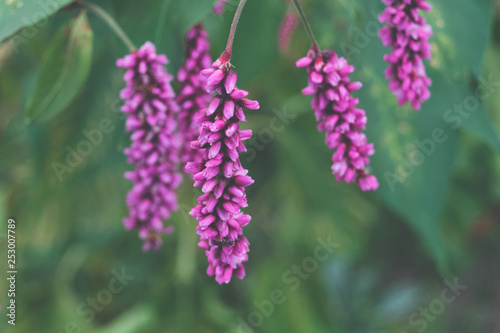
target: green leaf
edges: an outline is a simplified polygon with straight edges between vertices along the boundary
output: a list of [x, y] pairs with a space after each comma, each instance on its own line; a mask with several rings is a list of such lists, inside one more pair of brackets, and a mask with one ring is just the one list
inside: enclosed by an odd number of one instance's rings
[[456, 84], [455, 87], [457, 93], [453, 103], [448, 105], [443, 115], [444, 120], [448, 122], [452, 126], [458, 128], [462, 128], [472, 133], [493, 149], [500, 154], [500, 140], [498, 134], [494, 128], [493, 123], [484, 106], [483, 100], [487, 100], [498, 88], [498, 81], [490, 81], [491, 77], [488, 78], [480, 76], [478, 88], [482, 92], [478, 94], [470, 87], [464, 84], [460, 85]]
[[85, 12], [81, 12], [78, 16], [61, 28], [49, 47], [44, 56], [42, 66], [37, 81], [36, 86], [27, 105], [27, 121], [31, 122], [43, 115], [43, 121], [47, 119], [66, 108], [76, 96], [82, 86], [85, 82], [89, 73], [91, 63], [93, 34], [89, 26]]
[[430, 40], [433, 44], [433, 58], [438, 59], [445, 60], [444, 65], [462, 71], [466, 69], [465, 73], [468, 74], [468, 68], [472, 71], [475, 76], [479, 75], [481, 69], [482, 57], [489, 42], [493, 10], [492, 9], [492, 0], [462, 1], [458, 2], [453, 0], [437, 0], [432, 3], [433, 7], [430, 13], [425, 15], [432, 26], [435, 35]]
[[[457, 131], [443, 120], [442, 112], [457, 96], [457, 90], [451, 88], [452, 84], [441, 75], [432, 75], [436, 86], [436, 93], [443, 97], [429, 100], [420, 112], [415, 112], [408, 107], [401, 109], [393, 102], [394, 107], [388, 108], [384, 100], [389, 100], [391, 93], [378, 82], [367, 84], [360, 92], [361, 106], [367, 109], [369, 120], [367, 135], [369, 140], [375, 143], [376, 153], [371, 159], [371, 165], [381, 185], [377, 192], [389, 205], [400, 216], [412, 227], [421, 238], [425, 246], [443, 273], [448, 271], [448, 252], [443, 243], [443, 236], [440, 231], [438, 220], [444, 196], [448, 187], [455, 160], [457, 141]], [[385, 133], [377, 136], [376, 133]], [[447, 97], [446, 91], [450, 92]]]
[[[33, 38], [38, 31], [39, 27], [45, 25], [47, 17], [56, 12], [63, 7], [71, 3], [74, 0], [48, 0], [30, 1], [15, 0], [11, 1], [4, 1], [0, 2], [0, 43], [17, 32], [24, 28], [30, 27], [19, 38], [24, 39], [22, 40]], [[16, 44], [16, 38], [12, 41]]]
[[115, 320], [104, 327], [95, 330], [99, 333], [135, 333], [144, 332], [145, 327], [153, 321], [156, 320], [155, 315], [154, 309], [150, 305], [144, 304], [139, 304], [128, 310], [115, 319]]
[[[428, 14], [430, 17], [429, 22], [433, 27], [435, 35], [431, 40], [433, 47], [433, 58], [431, 62], [432, 67], [446, 72], [458, 81], [466, 83], [472, 77], [480, 91], [473, 89], [467, 85], [455, 86], [460, 92], [455, 100], [448, 107], [445, 114], [453, 123], [469, 131], [481, 139], [500, 154], [500, 140], [484, 107], [482, 101], [492, 94], [491, 89], [497, 89], [496, 81], [491, 84], [491, 78], [481, 76], [482, 59], [490, 38], [490, 34], [492, 18], [492, 0], [466, 1], [458, 2], [451, 0], [440, 0], [434, 2], [432, 11]], [[436, 87], [435, 83], [431, 88], [432, 94]], [[485, 94], [475, 94], [484, 90]], [[452, 5], [454, 10], [450, 11]]]
[[[367, 109], [368, 121], [367, 138], [375, 143], [376, 153], [371, 159], [371, 165], [380, 183], [378, 193], [418, 234], [442, 273], [449, 272], [449, 251], [438, 223], [443, 201], [453, 170], [458, 142], [458, 129], [462, 127], [474, 133], [495, 149], [500, 149], [500, 142], [480, 101], [465, 117], [459, 116], [453, 111], [456, 104], [464, 104], [467, 97], [474, 98], [475, 94], [469, 83], [471, 75], [476, 78], [480, 73], [482, 57], [488, 41], [491, 18], [491, 0], [453, 2], [446, 0], [436, 0], [430, 13], [423, 13], [436, 34], [430, 39], [433, 49], [433, 58], [426, 62], [428, 74], [433, 80], [430, 99], [424, 103], [420, 112], [413, 111], [408, 106], [398, 107], [388, 87], [382, 71], [388, 65], [374, 55], [388, 53], [389, 49], [383, 48], [379, 40], [360, 49], [353, 79], [362, 81], [365, 85], [359, 93], [360, 107]], [[372, 11], [379, 14], [383, 9], [381, 3], [362, 0], [364, 13], [360, 28], [364, 30], [373, 19]], [[433, 142], [434, 148], [425, 151], [418, 147], [432, 139], [435, 129], [447, 139], [441, 143]], [[453, 6], [453, 11], [448, 10]]]

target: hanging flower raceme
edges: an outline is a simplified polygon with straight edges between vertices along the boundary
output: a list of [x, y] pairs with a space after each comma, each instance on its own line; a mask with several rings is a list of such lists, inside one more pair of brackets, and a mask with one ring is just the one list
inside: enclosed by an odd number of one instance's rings
[[[296, 12], [291, 8], [289, 4], [282, 21], [279, 28], [278, 35], [278, 48], [281, 54], [285, 54], [289, 52], [290, 47], [290, 43], [294, 32], [298, 24], [298, 20]], [[290, 2], [289, 0], [286, 2]]]
[[180, 109], [178, 117], [179, 127], [179, 132], [182, 140], [181, 153], [181, 159], [183, 167], [188, 162], [201, 162], [202, 154], [200, 150], [191, 148], [190, 143], [198, 138], [198, 129], [197, 120], [200, 110], [207, 106], [211, 96], [206, 90], [206, 79], [200, 76], [200, 71], [211, 66], [212, 61], [209, 52], [208, 34], [200, 23], [191, 28], [187, 33], [186, 38], [186, 59], [184, 64], [179, 70], [177, 76], [180, 86], [180, 91], [177, 98]]
[[127, 195], [127, 204], [129, 208], [129, 216], [124, 219], [126, 229], [138, 229], [140, 238], [144, 240], [143, 250], [158, 249], [162, 246], [160, 235], [172, 232], [173, 228], [164, 226], [163, 221], [168, 219], [173, 211], [178, 209], [177, 197], [175, 191], [181, 181], [181, 175], [177, 172], [178, 166], [178, 143], [174, 135], [176, 125], [174, 114], [179, 110], [175, 100], [175, 95], [170, 83], [172, 76], [166, 73], [165, 66], [168, 62], [166, 56], [156, 54], [155, 46], [147, 41], [140, 49], [125, 57], [117, 60], [117, 66], [127, 70], [124, 76], [126, 86], [119, 95], [125, 102], [121, 110], [127, 115], [126, 124], [126, 130], [131, 133], [131, 146], [125, 150], [129, 163], [134, 165], [135, 169], [124, 176], [133, 182], [133, 187]]
[[203, 112], [203, 116], [199, 120], [199, 138], [192, 143], [193, 147], [203, 150], [203, 158], [201, 163], [192, 162], [187, 164], [186, 168], [194, 174], [195, 187], [201, 187], [203, 193], [198, 199], [199, 204], [193, 208], [190, 214], [198, 219], [197, 232], [200, 236], [199, 246], [205, 249], [209, 265], [207, 271], [208, 276], [215, 275], [216, 281], [221, 284], [229, 282], [234, 271], [235, 275], [241, 279], [245, 274], [243, 263], [248, 260], [249, 242], [243, 234], [242, 229], [252, 219], [249, 215], [242, 213], [241, 209], [247, 206], [245, 187], [253, 183], [252, 178], [247, 175], [248, 171], [242, 167], [238, 154], [247, 150], [242, 142], [250, 138], [252, 134], [251, 130], [240, 130], [239, 123], [246, 121], [242, 108], [253, 109], [259, 109], [259, 102], [246, 99], [248, 92], [236, 88], [237, 75], [228, 61], [229, 57], [224, 54], [210, 68], [203, 70], [202, 75], [206, 77], [207, 91], [215, 93], [209, 105]]
[[360, 89], [361, 82], [350, 82], [348, 75], [354, 71], [354, 67], [348, 64], [345, 58], [339, 56], [332, 50], [319, 51], [316, 47], [312, 47], [307, 56], [297, 61], [297, 67], [307, 67], [309, 86], [303, 89], [304, 95], [314, 95], [311, 105], [315, 113], [318, 124], [318, 130], [326, 132], [326, 143], [330, 149], [335, 150], [332, 159], [332, 171], [336, 176], [337, 181], [356, 182], [363, 191], [378, 189], [378, 182], [375, 176], [367, 174], [366, 167], [369, 162], [369, 158], [374, 152], [373, 144], [367, 142], [367, 138], [363, 132], [367, 119], [364, 110], [356, 108], [359, 99], [351, 97], [351, 92]]
[[218, 15], [222, 15], [224, 12], [225, 5], [230, 1], [228, 0], [218, 0], [216, 4], [214, 6], [212, 10], [212, 13]]
[[384, 73], [389, 81], [388, 87], [393, 91], [400, 105], [410, 102], [414, 109], [419, 110], [422, 103], [431, 96], [428, 88], [431, 84], [431, 79], [427, 76], [423, 60], [431, 58], [431, 46], [428, 41], [432, 33], [432, 27], [426, 23], [424, 18], [419, 15], [419, 10], [430, 11], [431, 7], [425, 0], [381, 0], [388, 6], [379, 17], [380, 22], [389, 24], [380, 29], [379, 35], [384, 45], [392, 47], [392, 52], [384, 56], [384, 60], [390, 64]]

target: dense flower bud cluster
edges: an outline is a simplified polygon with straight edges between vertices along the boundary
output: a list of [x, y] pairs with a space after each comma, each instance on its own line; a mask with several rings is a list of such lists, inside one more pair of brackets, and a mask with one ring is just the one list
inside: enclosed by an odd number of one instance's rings
[[181, 152], [181, 159], [183, 167], [188, 162], [200, 162], [202, 157], [201, 150], [191, 148], [190, 143], [198, 137], [198, 128], [197, 119], [200, 111], [207, 106], [212, 96], [205, 90], [206, 80], [200, 76], [200, 71], [210, 66], [212, 62], [209, 52], [210, 47], [207, 33], [201, 24], [197, 24], [188, 31], [186, 35], [186, 59], [184, 64], [179, 70], [177, 76], [180, 85], [180, 89], [177, 99], [180, 109], [178, 118], [179, 126], [179, 131], [182, 141]]
[[430, 11], [431, 7], [425, 0], [381, 0], [388, 6], [379, 17], [380, 22], [389, 24], [380, 29], [379, 35], [384, 45], [392, 47], [392, 53], [384, 55], [384, 60], [390, 64], [384, 73], [389, 81], [388, 87], [393, 91], [400, 105], [410, 102], [414, 109], [419, 110], [422, 102], [426, 101], [431, 96], [428, 88], [431, 84], [431, 79], [427, 76], [423, 60], [431, 58], [431, 46], [428, 41], [432, 33], [432, 27], [426, 23], [424, 18], [419, 15], [419, 10]]
[[199, 138], [191, 144], [195, 148], [203, 150], [203, 157], [201, 163], [193, 162], [187, 164], [186, 169], [193, 173], [194, 187], [201, 187], [203, 193], [198, 199], [199, 204], [192, 209], [191, 215], [197, 218], [198, 222], [197, 231], [200, 236], [199, 246], [205, 249], [209, 265], [207, 271], [209, 276], [215, 275], [216, 281], [221, 284], [229, 282], [234, 272], [237, 277], [243, 278], [245, 274], [244, 262], [248, 260], [249, 242], [243, 234], [242, 228], [250, 222], [250, 215], [242, 213], [241, 209], [247, 206], [245, 187], [253, 183], [252, 178], [247, 175], [248, 171], [242, 167], [239, 156], [240, 152], [247, 151], [242, 142], [248, 139], [252, 136], [251, 130], [243, 130], [239, 128], [240, 122], [246, 121], [243, 109], [259, 109], [259, 103], [244, 97], [249, 93], [236, 87], [237, 75], [228, 62], [222, 55], [211, 67], [202, 71], [202, 75], [206, 77], [207, 91], [212, 92], [214, 96], [205, 110], [199, 120]]
[[124, 224], [127, 229], [138, 229], [140, 238], [144, 240], [143, 250], [156, 249], [161, 247], [161, 234], [172, 232], [173, 227], [165, 227], [163, 221], [169, 219], [172, 212], [178, 209], [177, 197], [175, 190], [181, 182], [181, 175], [177, 172], [179, 159], [178, 141], [175, 137], [176, 122], [174, 116], [178, 109], [175, 99], [175, 95], [170, 83], [173, 77], [166, 72], [165, 66], [168, 62], [166, 56], [156, 54], [155, 46], [147, 41], [140, 49], [122, 58], [117, 60], [117, 66], [127, 70], [124, 76], [126, 86], [119, 95], [125, 102], [121, 110], [127, 115], [126, 124], [126, 130], [131, 133], [131, 146], [125, 150], [129, 163], [135, 166], [134, 170], [126, 173], [125, 177], [132, 181], [134, 185], [127, 197], [127, 204], [129, 208], [129, 216], [124, 219]]
[[318, 124], [318, 130], [326, 132], [326, 143], [330, 149], [335, 150], [332, 159], [332, 173], [336, 175], [337, 181], [356, 182], [363, 191], [378, 189], [378, 182], [376, 178], [366, 172], [366, 167], [369, 162], [369, 158], [374, 152], [373, 144], [367, 142], [367, 138], [363, 132], [367, 119], [364, 110], [356, 108], [359, 99], [351, 97], [351, 92], [360, 89], [361, 82], [350, 82], [348, 75], [354, 71], [354, 67], [348, 64], [345, 58], [339, 56], [332, 50], [320, 51], [313, 46], [307, 56], [297, 61], [297, 67], [307, 67], [309, 85], [302, 90], [305, 95], [313, 95], [311, 106], [315, 113]]
[[289, 52], [291, 40], [294, 32], [298, 24], [298, 19], [296, 13], [291, 11], [287, 11], [284, 16], [279, 28], [278, 35], [278, 48], [280, 53], [285, 54]]

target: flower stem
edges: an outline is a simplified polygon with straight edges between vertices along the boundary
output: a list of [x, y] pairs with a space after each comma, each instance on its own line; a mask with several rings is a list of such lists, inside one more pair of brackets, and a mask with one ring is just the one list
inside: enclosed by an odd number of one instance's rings
[[128, 48], [132, 52], [137, 49], [116, 21], [103, 9], [97, 5], [84, 1], [80, 1], [80, 5], [85, 8], [92, 12], [98, 16], [109, 25], [109, 26]]
[[303, 24], [307, 33], [312, 44], [312, 48], [319, 51], [319, 47], [313, 33], [309, 23], [307, 19], [300, 3], [299, 0], [293, 0], [293, 2], [301, 18]]
[[231, 55], [233, 43], [234, 38], [236, 29], [244, 6], [247, 0], [240, 0], [239, 4], [235, 13], [231, 27], [225, 51], [224, 51], [219, 59], [221, 59], [223, 64], [224, 63], [229, 63], [229, 62]]

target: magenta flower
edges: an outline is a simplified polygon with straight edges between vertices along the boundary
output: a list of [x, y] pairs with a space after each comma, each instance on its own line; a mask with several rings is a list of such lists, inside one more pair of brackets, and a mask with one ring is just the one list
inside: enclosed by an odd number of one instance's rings
[[206, 250], [208, 265], [207, 274], [214, 277], [219, 284], [230, 282], [233, 272], [241, 279], [245, 276], [244, 262], [248, 260], [249, 242], [243, 235], [242, 228], [249, 223], [251, 217], [241, 212], [241, 208], [247, 207], [247, 201], [245, 193], [245, 187], [253, 183], [253, 179], [247, 175], [248, 171], [242, 167], [238, 154], [247, 150], [242, 142], [250, 138], [252, 134], [251, 130], [240, 130], [239, 125], [240, 121], [246, 121], [242, 108], [253, 109], [259, 109], [258, 101], [253, 101], [246, 98], [247, 92], [236, 87], [237, 75], [229, 63], [227, 54], [224, 53], [210, 68], [203, 70], [202, 74], [206, 79], [207, 91], [214, 93], [208, 107], [202, 110], [203, 115], [199, 120], [199, 138], [191, 144], [196, 148], [203, 149], [203, 158], [201, 163], [189, 162], [185, 168], [194, 174], [195, 187], [201, 187], [203, 194], [198, 199], [199, 204], [194, 207], [190, 213], [198, 220], [197, 232], [201, 239], [198, 245]]
[[430, 11], [431, 7], [425, 0], [381, 0], [388, 6], [379, 17], [380, 22], [389, 24], [380, 29], [379, 35], [384, 45], [392, 47], [392, 53], [384, 55], [384, 60], [389, 63], [389, 67], [385, 70], [385, 75], [389, 82], [388, 86], [397, 98], [399, 105], [409, 102], [415, 110], [419, 110], [422, 102], [426, 101], [430, 96], [429, 87], [432, 80], [427, 76], [423, 60], [431, 58], [431, 46], [428, 41], [432, 33], [432, 27], [426, 23], [424, 18], [419, 15], [419, 10]]
[[281, 54], [285, 54], [289, 52], [291, 40], [294, 32], [298, 24], [297, 16], [295, 12], [287, 11], [280, 25], [278, 33], [278, 48]]
[[230, 1], [228, 0], [218, 0], [216, 4], [214, 6], [212, 10], [212, 13], [218, 15], [222, 15], [224, 12], [225, 5]]
[[184, 64], [179, 70], [177, 76], [180, 86], [180, 92], [176, 100], [180, 107], [180, 111], [178, 117], [179, 127], [179, 131], [182, 141], [181, 152], [181, 159], [183, 167], [188, 162], [201, 162], [202, 154], [201, 150], [191, 148], [190, 143], [198, 138], [199, 134], [197, 120], [200, 110], [207, 107], [212, 95], [205, 90], [206, 80], [200, 76], [200, 71], [211, 66], [212, 61], [209, 52], [210, 45], [207, 39], [208, 35], [200, 22], [191, 28], [187, 33], [186, 38], [186, 59]]
[[125, 57], [117, 60], [117, 66], [127, 70], [124, 76], [126, 86], [119, 95], [125, 102], [121, 110], [127, 115], [126, 124], [126, 130], [131, 133], [131, 146], [124, 151], [128, 158], [128, 162], [134, 165], [135, 169], [126, 173], [125, 177], [133, 182], [133, 186], [127, 197], [127, 204], [129, 208], [129, 216], [124, 219], [125, 229], [138, 229], [139, 236], [144, 242], [143, 250], [153, 249], [158, 250], [161, 246], [161, 234], [171, 233], [173, 228], [164, 226], [163, 221], [168, 219], [173, 211], [178, 209], [177, 197], [175, 191], [181, 181], [181, 176], [177, 173], [178, 163], [178, 143], [174, 135], [176, 125], [174, 114], [179, 110], [175, 100], [175, 95], [170, 84], [172, 76], [167, 73], [165, 67], [168, 61], [165, 55], [157, 55], [155, 47], [152, 43], [146, 42], [140, 49]]
[[367, 142], [367, 138], [363, 132], [367, 119], [364, 110], [356, 108], [359, 99], [351, 97], [351, 92], [361, 88], [361, 82], [350, 82], [348, 75], [354, 71], [354, 67], [348, 64], [345, 58], [340, 57], [332, 50], [320, 51], [314, 47], [309, 51], [307, 56], [297, 61], [297, 67], [307, 67], [309, 85], [301, 91], [306, 95], [313, 95], [311, 106], [315, 113], [318, 124], [318, 130], [326, 132], [326, 143], [330, 149], [335, 150], [332, 159], [332, 173], [336, 175], [337, 181], [356, 182], [363, 191], [378, 189], [378, 182], [374, 175], [367, 174], [366, 167], [369, 162], [369, 156], [374, 154], [373, 144]]

